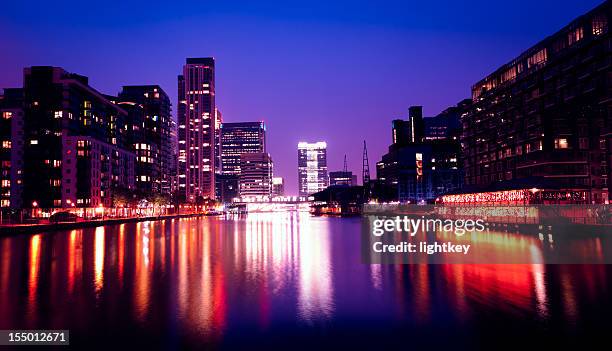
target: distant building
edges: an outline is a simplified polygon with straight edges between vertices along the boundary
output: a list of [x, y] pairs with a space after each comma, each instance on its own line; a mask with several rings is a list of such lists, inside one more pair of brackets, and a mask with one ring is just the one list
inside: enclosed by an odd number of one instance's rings
[[327, 144], [324, 142], [309, 143], [301, 141], [298, 145], [298, 174], [299, 196], [307, 196], [325, 189], [329, 184], [327, 165]]
[[271, 157], [268, 153], [246, 153], [240, 155], [240, 166], [241, 168], [239, 178], [239, 194], [241, 198], [250, 197], [270, 197], [272, 190], [272, 183], [273, 165]]
[[240, 175], [241, 171], [240, 165], [241, 165], [240, 157], [242, 154], [255, 153], [266, 153], [266, 128], [264, 122], [239, 122], [237, 123], [222, 123], [220, 136], [221, 150], [221, 166], [222, 174]]
[[283, 196], [285, 195], [284, 190], [284, 178], [280, 177], [273, 177], [272, 180], [272, 196], [275, 197]]
[[333, 172], [329, 172], [329, 185], [332, 186], [336, 185], [349, 186], [357, 186], [357, 177], [350, 171], [335, 171]]
[[214, 121], [215, 125], [215, 138], [214, 142], [215, 154], [215, 171], [216, 175], [221, 174], [222, 169], [221, 162], [221, 126], [223, 122], [222, 113], [216, 106], [214, 115], [215, 117]]
[[210, 58], [187, 58], [184, 66], [182, 75], [178, 75], [178, 105], [177, 114], [178, 118], [179, 156], [178, 160], [179, 186], [179, 192], [181, 200], [191, 202], [196, 201], [198, 197], [211, 199], [215, 197], [215, 109], [215, 59]]
[[[460, 116], [462, 109], [448, 109], [437, 117], [429, 118], [422, 118], [422, 107], [418, 106], [409, 108], [409, 121], [397, 120], [393, 122], [393, 139], [388, 151], [376, 165], [377, 169], [377, 190], [373, 196], [384, 201], [395, 201], [416, 203], [425, 202], [433, 202], [440, 195], [460, 189], [462, 184], [461, 157], [461, 147], [458, 137], [460, 131], [455, 129], [457, 122], [452, 120], [452, 116]], [[427, 129], [428, 120], [435, 120], [436, 128]], [[411, 128], [407, 134], [405, 127], [398, 128], [407, 124]], [[426, 132], [437, 131], [435, 138]]]
[[135, 172], [135, 180], [136, 188], [144, 194], [161, 193], [169, 194], [171, 189], [171, 176], [174, 164], [173, 137], [173, 125], [170, 99], [159, 85], [143, 85], [141, 86], [124, 86], [118, 96], [116, 103], [129, 113], [126, 119], [127, 133], [127, 141], [136, 155]]
[[541, 201], [557, 203], [608, 203], [612, 158], [612, 108], [610, 71], [612, 59], [609, 33], [611, 2], [606, 1], [595, 9], [573, 21], [560, 31], [548, 37], [477, 83], [472, 88], [473, 107], [462, 117], [463, 129], [462, 143], [465, 149], [465, 184], [475, 191], [488, 188], [498, 183], [511, 184], [523, 183], [524, 191], [536, 186], [528, 184], [522, 180], [544, 178], [550, 187], [538, 190], [537, 196]]
[[450, 107], [434, 117], [424, 118], [424, 141], [437, 140], [460, 139], [462, 130], [461, 125], [461, 116], [465, 113], [472, 102], [470, 98], [462, 101], [456, 106]]
[[422, 106], [410, 106], [409, 109], [410, 136], [411, 143], [418, 143], [423, 141], [424, 135], [424, 124]]
[[114, 193], [123, 189], [134, 190], [134, 166], [135, 156], [126, 142], [125, 120], [128, 113], [114, 104], [97, 91], [88, 85], [88, 78], [80, 75], [69, 73], [58, 67], [37, 66], [24, 69], [23, 101], [11, 106], [16, 99], [3, 98], [3, 121], [11, 120], [11, 133], [18, 133], [8, 145], [3, 139], [3, 145], [11, 148], [11, 172], [16, 172], [11, 181], [11, 197], [21, 195], [21, 199], [11, 199], [10, 207], [38, 207], [43, 208], [112, 206]]

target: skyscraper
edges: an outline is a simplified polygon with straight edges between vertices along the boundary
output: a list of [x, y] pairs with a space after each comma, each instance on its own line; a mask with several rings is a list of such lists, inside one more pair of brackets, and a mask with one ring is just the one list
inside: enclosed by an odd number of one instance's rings
[[240, 158], [241, 154], [254, 153], [261, 153], [266, 152], [266, 128], [264, 122], [241, 122], [237, 123], [221, 123], [221, 158], [222, 174], [230, 175], [240, 175]]
[[194, 202], [198, 197], [215, 198], [215, 75], [215, 63], [213, 58], [187, 58], [186, 63], [183, 67], [183, 74], [178, 76], [178, 94], [179, 152], [178, 168], [179, 176], [179, 194], [184, 201]]
[[327, 168], [326, 149], [328, 145], [324, 142], [318, 142], [314, 143], [300, 142], [298, 145], [298, 174], [299, 196], [307, 196], [325, 189], [329, 183]]
[[272, 159], [268, 153], [262, 152], [264, 153], [245, 153], [241, 154], [240, 161], [239, 192], [241, 197], [267, 197], [271, 196], [273, 167]]

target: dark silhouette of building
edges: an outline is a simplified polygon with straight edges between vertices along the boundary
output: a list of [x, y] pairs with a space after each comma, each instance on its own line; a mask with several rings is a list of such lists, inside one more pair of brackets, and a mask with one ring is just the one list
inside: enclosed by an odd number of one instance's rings
[[609, 33], [610, 1], [606, 2], [575, 20], [558, 32], [537, 44], [477, 83], [472, 88], [473, 105], [462, 118], [463, 128], [462, 142], [464, 146], [465, 183], [472, 188], [490, 188], [492, 183], [528, 179], [546, 178], [558, 186], [542, 190], [550, 199], [559, 202], [605, 203], [609, 201], [609, 178], [612, 159], [611, 144], [611, 87], [612, 46]]
[[183, 74], [178, 76], [178, 107], [177, 111], [178, 123], [179, 150], [178, 165], [179, 178], [178, 191], [182, 201], [194, 202], [199, 198], [215, 199], [215, 136], [216, 132], [215, 113], [215, 62], [213, 58], [187, 58], [186, 63], [183, 67]]
[[218, 174], [216, 177], [216, 186], [218, 193], [218, 199], [224, 203], [230, 203], [236, 198], [240, 197], [239, 190], [239, 176], [232, 174]]
[[[458, 136], [461, 132], [456, 130], [457, 119], [462, 113], [463, 104], [455, 108], [447, 109], [437, 117], [427, 118], [422, 118], [422, 107], [418, 106], [409, 108], [409, 121], [393, 121], [393, 142], [388, 151], [377, 164], [377, 192], [373, 191], [373, 198], [383, 201], [395, 201], [416, 203], [423, 202], [433, 202], [439, 196], [448, 192], [456, 191], [462, 186], [461, 155], [461, 147]], [[432, 135], [427, 134], [428, 119], [436, 122], [429, 125]], [[410, 128], [408, 132], [403, 128], [396, 128], [409, 122]]]
[[329, 185], [332, 186], [338, 185], [341, 186], [357, 186], [357, 181], [356, 176], [350, 171], [334, 171], [329, 173]]

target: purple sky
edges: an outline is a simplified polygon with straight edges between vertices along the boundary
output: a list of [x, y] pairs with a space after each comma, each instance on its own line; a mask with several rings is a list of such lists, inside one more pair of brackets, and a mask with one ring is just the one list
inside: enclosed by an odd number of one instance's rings
[[269, 151], [275, 162], [275, 174], [286, 178], [286, 192], [297, 193], [297, 142], [327, 140], [329, 170], [340, 170], [346, 153], [350, 169], [361, 177], [362, 140], [367, 139], [372, 173], [375, 177], [375, 165], [390, 143], [390, 120], [406, 117], [409, 105], [423, 105], [425, 114], [432, 115], [470, 95], [471, 85], [533, 44], [599, 4], [599, 0], [562, 1], [492, 0], [439, 1], [428, 4], [423, 1], [275, 1], [249, 2], [195, 1], [159, 3], [139, 0], [128, 3], [109, 1], [93, 4], [83, 1], [28, 2], [12, 1], [3, 4], [0, 14], [0, 87], [21, 86], [23, 66], [54, 65], [90, 77], [90, 85], [105, 93], [117, 93], [123, 84], [161, 84], [176, 105], [176, 78], [186, 57], [214, 56], [217, 61], [217, 103], [227, 122], [263, 120], [267, 123]]

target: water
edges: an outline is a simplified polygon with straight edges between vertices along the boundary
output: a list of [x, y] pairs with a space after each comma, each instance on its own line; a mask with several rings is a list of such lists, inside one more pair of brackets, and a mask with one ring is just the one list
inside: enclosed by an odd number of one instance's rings
[[0, 239], [0, 329], [70, 329], [72, 346], [92, 348], [121, 347], [146, 347], [150, 349], [209, 348], [239, 349], [266, 346], [271, 349], [350, 348], [354, 349], [430, 347], [479, 348], [530, 347], [541, 343], [543, 347], [585, 345], [606, 339], [612, 326], [609, 317], [612, 310], [612, 268], [608, 265], [367, 265], [360, 263], [360, 219], [310, 217], [299, 213], [254, 214], [238, 219], [208, 218], [155, 221]]

